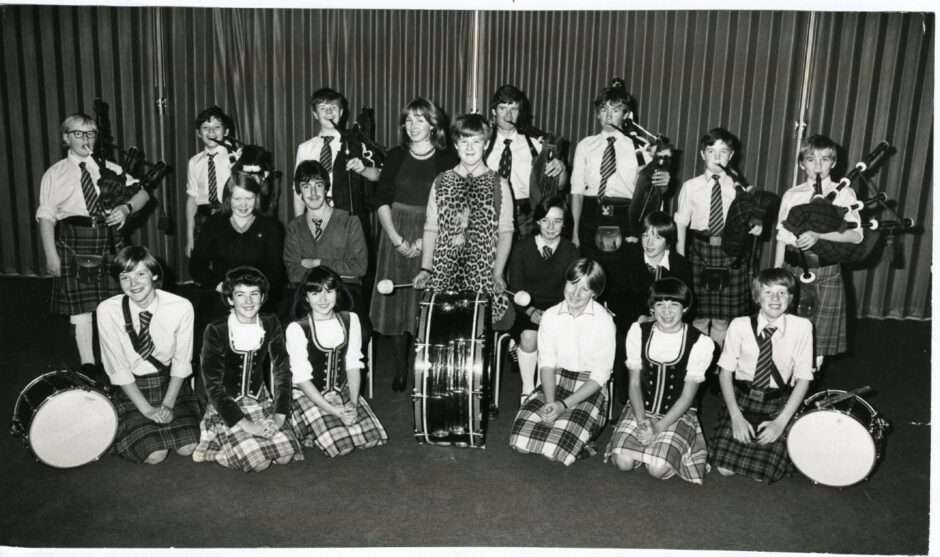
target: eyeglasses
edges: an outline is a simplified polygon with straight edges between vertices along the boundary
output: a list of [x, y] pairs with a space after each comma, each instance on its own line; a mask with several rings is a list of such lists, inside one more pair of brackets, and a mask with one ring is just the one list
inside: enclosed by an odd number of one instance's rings
[[90, 131], [72, 130], [65, 133], [70, 135], [74, 138], [79, 140], [84, 138], [91, 139], [95, 139], [99, 133], [96, 131]]

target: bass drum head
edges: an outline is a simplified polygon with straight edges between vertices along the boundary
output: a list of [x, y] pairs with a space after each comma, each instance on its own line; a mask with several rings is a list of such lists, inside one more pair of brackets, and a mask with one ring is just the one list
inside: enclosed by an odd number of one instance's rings
[[874, 467], [877, 456], [875, 443], [867, 428], [851, 415], [840, 411], [832, 410], [816, 410], [800, 416], [792, 425], [787, 440], [789, 456], [794, 464], [802, 473], [815, 482], [832, 487], [843, 487], [853, 485], [867, 478]]
[[117, 431], [118, 420], [116, 410], [108, 398], [100, 392], [76, 388], [58, 393], [45, 400], [36, 411], [29, 426], [28, 437], [29, 445], [37, 459], [50, 466], [58, 468], [72, 468], [94, 461], [104, 454], [112, 444]]

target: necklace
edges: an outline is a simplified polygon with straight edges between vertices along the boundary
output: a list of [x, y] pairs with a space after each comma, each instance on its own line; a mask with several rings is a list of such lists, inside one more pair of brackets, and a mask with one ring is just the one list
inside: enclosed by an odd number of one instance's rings
[[477, 177], [473, 174], [477, 170], [484, 164], [482, 160], [476, 164], [472, 167], [469, 167], [461, 161], [460, 166], [466, 173], [466, 178], [472, 178]]
[[433, 144], [432, 144], [428, 150], [422, 153], [416, 152], [414, 148], [414, 144], [412, 144], [409, 149], [412, 156], [419, 159], [427, 157], [433, 153], [436, 149]]

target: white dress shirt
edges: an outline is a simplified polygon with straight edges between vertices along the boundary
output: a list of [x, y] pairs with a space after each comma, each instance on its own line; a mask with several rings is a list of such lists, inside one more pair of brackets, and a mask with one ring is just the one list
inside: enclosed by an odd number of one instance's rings
[[[792, 383], [791, 378], [813, 380], [813, 325], [808, 319], [785, 313], [772, 324], [777, 328], [771, 339], [773, 350], [773, 360], [782, 379], [787, 383]], [[759, 352], [759, 347], [752, 328], [749, 315], [732, 319], [728, 328], [723, 350], [718, 362], [720, 368], [733, 371], [736, 380], [753, 381]], [[759, 312], [758, 317], [758, 334], [768, 325], [767, 319]], [[783, 387], [771, 378], [771, 387], [776, 388]]]
[[[81, 170], [78, 163], [85, 163], [92, 180], [96, 193], [100, 194], [98, 183], [100, 176], [99, 166], [92, 157], [81, 158], [77, 156], [70, 150], [66, 158], [61, 160], [49, 168], [43, 175], [40, 186], [39, 205], [36, 212], [36, 220], [43, 219], [56, 222], [72, 216], [78, 216], [85, 217], [89, 216], [81, 184]], [[106, 160], [106, 167], [120, 175], [122, 168], [116, 164]], [[130, 187], [139, 181], [129, 176], [126, 186]]]
[[604, 153], [608, 144], [607, 137], [615, 137], [614, 148], [616, 160], [616, 168], [613, 175], [609, 176], [605, 189], [605, 197], [632, 198], [639, 169], [636, 153], [641, 153], [645, 161], [649, 162], [646, 151], [635, 147], [633, 141], [619, 132], [603, 132], [599, 134], [587, 137], [578, 143], [575, 153], [571, 179], [571, 194], [597, 197], [601, 176], [600, 171]]
[[590, 378], [603, 387], [610, 378], [614, 361], [616, 328], [609, 311], [592, 299], [577, 318], [568, 310], [567, 302], [563, 301], [543, 312], [538, 332], [538, 365], [540, 369], [544, 367], [559, 368], [577, 372], [590, 371]]
[[[709, 231], [709, 219], [711, 208], [711, 195], [713, 183], [712, 172], [707, 169], [704, 174], [695, 177], [683, 183], [678, 199], [678, 207], [673, 219], [679, 225], [684, 225], [694, 230]], [[735, 182], [728, 174], [721, 174], [719, 178], [721, 189], [722, 209], [723, 221], [726, 222], [730, 206], [736, 195]]]
[[209, 157], [214, 154], [214, 163], [216, 172], [217, 202], [221, 203], [225, 185], [231, 174], [231, 164], [228, 151], [220, 145], [213, 153], [206, 149], [190, 158], [188, 164], [186, 195], [194, 198], [197, 205], [209, 204], [209, 184], [208, 165]]
[[[527, 139], [515, 130], [505, 136], [501, 130], [497, 130], [492, 150], [486, 160], [486, 164], [489, 168], [498, 173], [500, 160], [505, 146], [504, 141], [508, 139], [513, 141], [509, 144], [512, 160], [509, 183], [515, 200], [528, 199], [533, 159]], [[542, 144], [538, 139], [530, 138], [537, 153], [541, 152]]]

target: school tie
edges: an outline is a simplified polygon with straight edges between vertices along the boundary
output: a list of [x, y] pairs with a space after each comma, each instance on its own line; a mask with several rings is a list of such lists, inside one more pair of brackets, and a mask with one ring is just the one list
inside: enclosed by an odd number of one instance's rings
[[209, 153], [208, 164], [208, 194], [210, 206], [215, 207], [220, 205], [218, 197], [217, 178], [215, 165], [214, 161], [215, 153]]
[[332, 151], [329, 143], [333, 140], [333, 136], [327, 135], [323, 135], [321, 138], [323, 142], [320, 155], [320, 162], [328, 174], [332, 172], [332, 161], [333, 163]]
[[503, 142], [505, 146], [503, 150], [499, 161], [498, 172], [499, 176], [508, 180], [510, 178], [512, 163], [511, 151], [510, 146], [513, 140], [509, 139], [505, 139]]
[[718, 175], [713, 175], [714, 182], [712, 186], [711, 193], [710, 211], [708, 225], [710, 236], [720, 236], [723, 230], [724, 226], [722, 207], [721, 188]]
[[772, 358], [773, 352], [771, 338], [777, 328], [767, 325], [758, 336], [759, 353], [752, 386], [754, 389], [764, 390], [769, 388], [773, 369], [775, 365]]
[[553, 253], [553, 252], [552, 248], [547, 245], [543, 246], [541, 251], [543, 259], [546, 260], [550, 259]]
[[100, 214], [100, 208], [98, 202], [98, 195], [94, 187], [91, 175], [86, 168], [86, 163], [82, 161], [79, 165], [81, 173], [81, 186], [89, 216], [96, 216]]
[[322, 235], [322, 219], [316, 218], [312, 218], [311, 220], [314, 226], [314, 239], [318, 241]]
[[616, 157], [614, 147], [615, 137], [607, 137], [608, 144], [605, 149], [602, 160], [600, 171], [601, 179], [598, 191], [598, 201], [605, 197], [607, 181], [613, 175], [616, 168]]
[[150, 324], [152, 317], [152, 313], [147, 311], [142, 311], [139, 315], [140, 325], [140, 329], [138, 334], [139, 346], [138, 352], [141, 357], [145, 359], [152, 355], [154, 348], [153, 341], [149, 331]]

